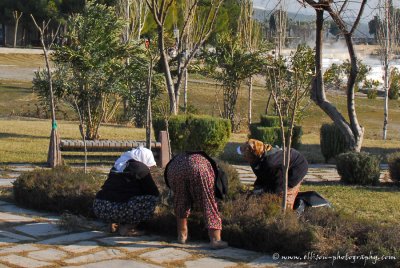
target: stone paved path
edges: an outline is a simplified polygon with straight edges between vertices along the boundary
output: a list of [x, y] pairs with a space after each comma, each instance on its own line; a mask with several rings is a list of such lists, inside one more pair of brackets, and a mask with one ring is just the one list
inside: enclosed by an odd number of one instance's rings
[[[174, 267], [178, 266], [191, 268], [204, 267], [287, 267], [289, 263], [283, 264], [275, 261], [269, 256], [256, 252], [229, 247], [221, 250], [210, 250], [207, 243], [190, 243], [186, 245], [181, 245], [167, 241], [161, 237], [151, 235], [135, 237], [128, 237], [114, 236], [103, 231], [85, 230], [70, 232], [59, 228], [57, 215], [53, 215], [20, 208], [8, 202], [0, 201], [0, 267], [58, 267], [62, 266], [71, 267], [140, 267], [146, 268], [155, 267]], [[100, 226], [105, 228], [104, 224], [96, 223]], [[299, 264], [293, 264], [289, 266], [299, 266]]]

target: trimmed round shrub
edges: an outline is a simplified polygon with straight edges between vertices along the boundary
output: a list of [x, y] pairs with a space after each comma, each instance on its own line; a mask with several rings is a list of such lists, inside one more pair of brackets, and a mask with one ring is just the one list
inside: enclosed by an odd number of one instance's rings
[[322, 124], [320, 131], [320, 142], [321, 152], [324, 157], [326, 163], [330, 159], [336, 157], [338, 154], [346, 152], [348, 149], [348, 145], [345, 137], [336, 125], [334, 123], [330, 124]]
[[363, 152], [349, 152], [340, 154], [336, 157], [337, 169], [342, 181], [346, 183], [352, 184], [369, 185], [376, 185], [379, 183], [380, 171], [380, 157]]
[[400, 182], [400, 152], [394, 152], [396, 153], [389, 154], [387, 157], [387, 162], [388, 160], [390, 178], [394, 181]]
[[[188, 115], [179, 115], [170, 117], [168, 124], [169, 134], [172, 150], [175, 153], [186, 151], [194, 151], [199, 150], [204, 151], [211, 156], [217, 156], [222, 152], [230, 136], [231, 130], [231, 125], [229, 120], [208, 116]], [[160, 118], [153, 120], [153, 126], [155, 133], [159, 133], [159, 131], [166, 129], [165, 121]]]
[[[281, 127], [264, 127], [259, 124], [255, 123], [250, 125], [250, 138], [256, 139], [272, 145], [277, 145], [281, 147], [283, 144], [281, 134]], [[301, 139], [303, 132], [301, 126], [294, 126], [293, 130], [292, 141], [292, 147], [296, 149], [300, 147], [301, 143]], [[286, 137], [288, 136], [288, 131], [285, 127]]]
[[[260, 125], [266, 127], [280, 127], [280, 120], [279, 116], [261, 115], [260, 116]], [[287, 120], [285, 119], [283, 119], [284, 126], [287, 126], [288, 124]]]
[[93, 216], [92, 207], [95, 195], [100, 188], [104, 181], [105, 176], [95, 173], [85, 173], [81, 170], [75, 170], [65, 166], [61, 166], [53, 169], [40, 169], [22, 174], [14, 183], [13, 189], [15, 201], [22, 206], [33, 209], [60, 212], [68, 211], [75, 214], [79, 214], [85, 216]]

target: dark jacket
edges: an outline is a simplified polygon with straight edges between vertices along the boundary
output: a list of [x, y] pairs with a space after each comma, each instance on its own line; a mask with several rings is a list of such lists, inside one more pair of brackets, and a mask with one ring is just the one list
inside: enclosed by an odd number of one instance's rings
[[96, 198], [99, 199], [106, 200], [114, 202], [126, 202], [132, 197], [142, 195], [148, 195], [159, 196], [159, 192], [157, 187], [152, 177], [149, 169], [146, 165], [141, 162], [132, 159], [127, 162], [127, 166], [122, 173], [116, 172], [115, 167], [111, 169], [107, 179], [102, 187], [102, 189], [97, 193]]
[[[272, 154], [265, 154], [255, 163], [251, 165], [253, 171], [257, 178], [254, 184], [254, 188], [257, 189], [263, 188], [265, 192], [276, 193], [280, 191], [283, 184], [283, 150], [282, 150]], [[290, 163], [289, 166], [288, 187], [292, 188], [302, 181], [308, 170], [308, 164], [304, 156], [295, 149], [291, 149]]]
[[[221, 200], [223, 200], [228, 193], [228, 179], [226, 174], [217, 164], [213, 159], [204, 152], [202, 151], [195, 151], [191, 152], [184, 152], [189, 155], [195, 154], [199, 154], [203, 156], [209, 161], [213, 168], [215, 176], [215, 197]], [[167, 172], [169, 164], [173, 161], [174, 158], [172, 158], [165, 168], [164, 177], [165, 182], [168, 187], [169, 187], [169, 185], [167, 177]]]

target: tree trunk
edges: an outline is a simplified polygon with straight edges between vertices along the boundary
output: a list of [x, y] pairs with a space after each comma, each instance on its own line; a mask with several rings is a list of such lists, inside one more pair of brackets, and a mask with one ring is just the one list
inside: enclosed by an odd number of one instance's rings
[[51, 131], [50, 140], [48, 151], [48, 155], [47, 162], [50, 167], [53, 168], [59, 165], [61, 165], [62, 162], [60, 148], [59, 150], [60, 139], [59, 134], [56, 127], [55, 129], [54, 126]]
[[389, 108], [388, 101], [389, 83], [388, 56], [389, 55], [385, 54], [384, 74], [384, 113], [383, 132], [383, 140], [386, 140], [387, 138], [388, 120]]
[[384, 112], [383, 133], [383, 140], [387, 139], [388, 117], [389, 110], [388, 103], [389, 80], [389, 53], [391, 52], [389, 48], [390, 44], [389, 42], [391, 41], [389, 28], [389, 8], [388, 1], [386, 0], [385, 3], [385, 30], [384, 47], [385, 45], [384, 54], [384, 94], [385, 92], [384, 99]]
[[158, 26], [158, 43], [160, 54], [162, 65], [164, 69], [164, 74], [166, 81], [167, 88], [170, 104], [170, 113], [174, 115], [177, 115], [178, 111], [178, 104], [175, 95], [175, 88], [168, 61], [168, 57], [165, 48], [163, 29], [163, 27]]
[[253, 87], [253, 79], [252, 75], [249, 79], [249, 83], [248, 102], [248, 124], [250, 125], [252, 122], [252, 103]]
[[[13, 15], [15, 20], [15, 24], [14, 37], [14, 41], [13, 46], [15, 49], [17, 41], [17, 37], [18, 31], [19, 21], [23, 13], [18, 13], [18, 11], [13, 11]], [[40, 38], [45, 38], [43, 37], [42, 37]]]
[[151, 101], [151, 95], [152, 79], [153, 61], [151, 58], [148, 69], [147, 92], [147, 98], [146, 117], [146, 147], [151, 150], [151, 136], [152, 120]]
[[351, 60], [351, 71], [347, 85], [348, 89], [347, 94], [347, 107], [350, 120], [350, 125], [345, 119], [335, 106], [327, 100], [323, 84], [322, 67], [322, 42], [323, 24], [324, 20], [323, 15], [324, 11], [320, 9], [315, 10], [317, 14], [316, 25], [316, 52], [315, 56], [316, 68], [316, 76], [314, 79], [311, 91], [311, 99], [329, 116], [344, 135], [349, 146], [349, 149], [353, 151], [360, 151], [364, 133], [363, 129], [359, 126], [355, 111], [354, 92], [354, 88], [355, 78], [357, 74], [357, 70], [356, 59], [351, 39], [351, 35], [345, 35], [346, 42]]
[[187, 92], [188, 88], [188, 72], [186, 68], [184, 71], [184, 89], [183, 87], [184, 91], [184, 113], [187, 113], [188, 105]]

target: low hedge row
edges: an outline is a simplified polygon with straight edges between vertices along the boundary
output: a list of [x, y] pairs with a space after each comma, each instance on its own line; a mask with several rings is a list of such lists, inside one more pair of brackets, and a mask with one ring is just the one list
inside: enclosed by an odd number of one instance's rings
[[93, 216], [92, 207], [95, 195], [105, 180], [105, 176], [97, 173], [85, 173], [79, 170], [75, 170], [65, 166], [61, 166], [54, 169], [48, 170], [36, 170], [22, 174], [14, 183], [13, 190], [15, 202], [26, 207], [41, 210], [59, 212], [68, 211], [72, 213], [87, 216]]
[[[215, 156], [221, 153], [229, 139], [231, 132], [231, 125], [229, 120], [207, 116], [191, 115], [179, 115], [177, 116], [173, 116], [169, 119], [168, 126], [172, 150], [175, 153], [191, 150], [191, 151], [200, 150], [204, 151], [210, 155]], [[156, 133], [167, 128], [164, 120], [160, 118], [153, 120], [153, 124], [154, 132]]]

